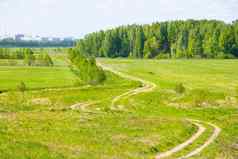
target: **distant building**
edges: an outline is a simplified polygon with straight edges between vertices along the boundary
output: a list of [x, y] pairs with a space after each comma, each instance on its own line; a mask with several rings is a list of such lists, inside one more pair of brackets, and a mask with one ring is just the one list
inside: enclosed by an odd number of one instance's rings
[[42, 38], [41, 37], [37, 35], [38, 36], [33, 37], [33, 41], [42, 41]]
[[15, 40], [18, 41], [22, 40], [24, 38], [24, 34], [16, 34], [15, 36]]
[[41, 38], [43, 42], [47, 42], [51, 40], [47, 37], [43, 37]]
[[75, 39], [72, 37], [66, 37], [62, 39], [65, 41], [73, 41]]
[[22, 38], [20, 39], [23, 41], [33, 41], [33, 40], [32, 36], [28, 35], [26, 35]]
[[29, 34], [16, 34], [14, 35], [7, 34], [3, 35], [0, 35], [0, 41], [12, 41], [17, 43], [26, 42], [37, 42], [42, 43], [42, 42], [46, 44], [47, 43], [55, 45], [55, 44], [60, 45], [62, 42], [62, 45], [70, 45], [71, 47], [71, 43], [76, 40], [75, 38], [71, 37], [42, 37], [38, 35], [34, 36]]
[[62, 40], [60, 38], [56, 37], [52, 38], [52, 41], [55, 42], [60, 42]]

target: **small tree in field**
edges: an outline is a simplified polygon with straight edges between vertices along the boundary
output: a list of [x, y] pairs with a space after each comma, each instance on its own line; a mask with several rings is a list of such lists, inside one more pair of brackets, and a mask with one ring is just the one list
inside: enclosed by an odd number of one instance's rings
[[24, 61], [25, 65], [30, 66], [32, 66], [34, 64], [35, 58], [33, 51], [30, 49], [24, 49]]
[[175, 89], [176, 93], [181, 94], [183, 94], [185, 92], [185, 88], [183, 84], [182, 83], [178, 83], [178, 85], [177, 83]]
[[20, 82], [17, 87], [17, 90], [21, 92], [23, 95], [26, 90], [26, 86], [24, 82]]
[[44, 55], [44, 59], [45, 61], [47, 66], [53, 66], [54, 65], [53, 61], [49, 55], [50, 54], [46, 54]]

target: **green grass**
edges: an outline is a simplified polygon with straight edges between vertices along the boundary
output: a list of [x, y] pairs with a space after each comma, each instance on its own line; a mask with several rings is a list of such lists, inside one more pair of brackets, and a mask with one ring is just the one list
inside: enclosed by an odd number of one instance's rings
[[[180, 136], [188, 137], [186, 132], [191, 131], [191, 125], [187, 125], [187, 123], [176, 120], [157, 117], [155, 118], [146, 118], [142, 119], [135, 116], [130, 116], [127, 114], [90, 114], [79, 112], [68, 111], [66, 112], [55, 112], [19, 113], [13, 117], [9, 117], [8, 121], [1, 124], [4, 129], [2, 129], [1, 136], [2, 142], [0, 146], [1, 151], [5, 152], [5, 156], [0, 154], [1, 158], [5, 158], [8, 156], [18, 155], [23, 158], [25, 157], [34, 158], [41, 158], [42, 153], [46, 153], [49, 157], [55, 154], [61, 154], [65, 158], [110, 158], [114, 157], [119, 158], [143, 158], [151, 156], [151, 157], [160, 150], [156, 148], [159, 142], [167, 146], [171, 147], [177, 142], [181, 142]], [[33, 147], [37, 147], [41, 148], [37, 155], [33, 152], [38, 151]], [[178, 129], [175, 131], [168, 131], [171, 129]], [[26, 153], [19, 151], [26, 149]], [[31, 143], [31, 148], [27, 145]]]
[[[0, 144], [0, 158], [30, 158], [34, 159], [43, 158], [110, 158], [114, 157], [119, 158], [143, 158], [148, 157], [152, 158], [157, 153], [166, 150], [166, 148], [172, 147], [189, 137], [195, 130], [193, 126], [185, 121], [175, 118], [165, 118], [149, 116], [143, 119], [138, 115], [131, 112], [125, 112], [117, 113], [109, 111], [108, 107], [114, 97], [139, 86], [139, 82], [130, 81], [121, 78], [107, 72], [107, 79], [103, 85], [98, 86], [45, 90], [39, 90], [27, 91], [24, 95], [18, 92], [9, 92], [0, 96], [1, 111], [4, 112], [0, 121], [0, 136], [3, 140]], [[86, 101], [98, 101], [98, 103], [91, 106], [85, 110], [80, 110], [73, 111], [69, 109], [70, 105], [80, 102]], [[40, 99], [41, 103], [33, 103], [34, 99]]]
[[[238, 154], [233, 145], [238, 144], [238, 112], [237, 108], [238, 86], [238, 61], [234, 60], [153, 60], [98, 59], [103, 63], [123, 72], [154, 82], [159, 86], [153, 92], [140, 94], [118, 102], [126, 107], [125, 111], [117, 112], [110, 111], [109, 107], [114, 97], [139, 86], [138, 82], [126, 80], [107, 72], [107, 80], [100, 86], [65, 88], [63, 87], [72, 86], [76, 77], [69, 71], [64, 60], [64, 56], [55, 55], [53, 59], [62, 67], [45, 68], [39, 67], [0, 67], [0, 75], [12, 75], [8, 76], [0, 76], [0, 88], [15, 89], [18, 82], [24, 80], [29, 88], [62, 87], [58, 89], [30, 90], [23, 94], [13, 91], [6, 93], [0, 94], [0, 140], [0, 159], [14, 158], [47, 159], [80, 158], [84, 159], [99, 158], [135, 159], [154, 158], [157, 153], [165, 151], [183, 142], [196, 132], [196, 128], [184, 119], [189, 118], [212, 122], [222, 128], [222, 132], [217, 140], [198, 156], [194, 157], [199, 159], [230, 158], [236, 158]], [[205, 141], [206, 137], [211, 135], [212, 130], [210, 127], [207, 132], [197, 141], [186, 149], [171, 157], [183, 155]], [[85, 110], [81, 109], [73, 111], [68, 108], [76, 103], [97, 101]], [[183, 83], [186, 91], [182, 94], [177, 94], [175, 88], [178, 83]], [[25, 71], [25, 76], [20, 75]]]
[[24, 64], [23, 65], [23, 60], [8, 59], [0, 59], [0, 66], [23, 66]]
[[66, 87], [73, 86], [77, 78], [67, 67], [21, 67], [4, 66], [0, 67], [0, 90], [3, 90], [16, 89], [18, 84], [22, 81], [25, 83], [28, 89], [32, 89], [62, 87]]
[[[172, 118], [190, 118], [213, 122], [222, 128], [222, 132], [216, 142], [210, 146], [199, 156], [194, 158], [205, 158], [212, 159], [217, 157], [220, 158], [236, 158], [238, 155], [238, 150], [234, 147], [238, 142], [237, 133], [238, 135], [238, 112], [237, 108], [238, 102], [238, 94], [237, 90], [238, 82], [238, 69], [238, 60], [122, 60], [105, 60], [104, 58], [103, 62], [117, 69], [129, 74], [137, 76], [157, 84], [158, 88], [153, 92], [136, 96], [130, 103], [130, 107], [133, 112], [141, 115], [141, 117], [156, 116]], [[183, 83], [187, 91], [183, 95], [176, 94], [175, 89], [177, 83]]]

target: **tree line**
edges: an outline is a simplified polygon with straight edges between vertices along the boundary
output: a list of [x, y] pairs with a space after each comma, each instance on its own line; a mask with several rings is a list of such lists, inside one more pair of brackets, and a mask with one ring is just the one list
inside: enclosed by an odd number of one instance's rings
[[41, 52], [36, 54], [33, 50], [29, 48], [13, 49], [4, 48], [0, 48], [0, 59], [6, 59], [19, 60], [23, 60], [25, 65], [30, 66], [52, 66], [54, 65], [53, 61], [49, 55], [49, 54], [45, 52]]
[[76, 46], [80, 53], [98, 57], [121, 57], [144, 58], [234, 58], [238, 57], [238, 21], [234, 21], [230, 25], [222, 21], [212, 20], [187, 20], [185, 21], [171, 21], [154, 23], [149, 25], [134, 25], [122, 26], [112, 29], [104, 31], [95, 32], [87, 35], [82, 39], [77, 42]]
[[85, 55], [81, 53], [80, 53], [78, 49], [69, 49], [68, 52], [69, 58], [71, 62], [71, 69], [76, 75], [80, 77], [81, 81], [86, 84], [96, 85], [102, 83], [106, 78], [106, 76], [104, 72], [101, 68], [97, 66], [95, 58], [90, 56]]

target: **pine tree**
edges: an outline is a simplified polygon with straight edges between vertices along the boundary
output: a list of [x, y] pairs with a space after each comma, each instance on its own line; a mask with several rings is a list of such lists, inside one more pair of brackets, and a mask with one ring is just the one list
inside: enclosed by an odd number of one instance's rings
[[176, 56], [177, 58], [186, 57], [187, 53], [188, 41], [188, 33], [186, 31], [182, 31], [184, 32], [180, 32], [182, 33], [180, 34], [175, 46], [176, 46], [175, 48], [176, 52]]
[[144, 41], [144, 34], [141, 28], [139, 28], [136, 30], [135, 41], [133, 52], [133, 57], [137, 58], [141, 58], [143, 57]]
[[189, 41], [188, 45], [187, 58], [191, 58], [195, 56], [195, 55], [200, 56], [202, 56], [203, 51], [202, 48], [202, 39], [200, 34], [198, 30], [192, 30], [189, 34]]

